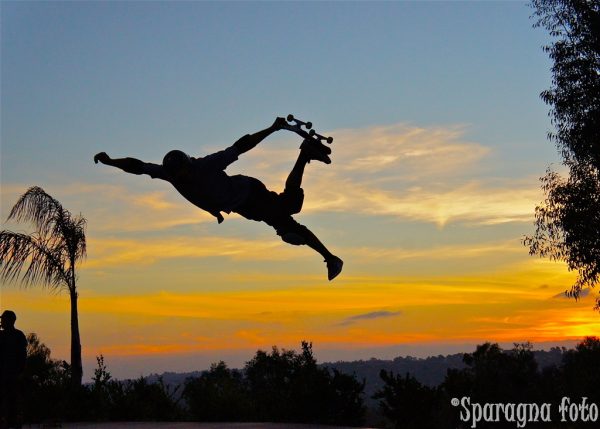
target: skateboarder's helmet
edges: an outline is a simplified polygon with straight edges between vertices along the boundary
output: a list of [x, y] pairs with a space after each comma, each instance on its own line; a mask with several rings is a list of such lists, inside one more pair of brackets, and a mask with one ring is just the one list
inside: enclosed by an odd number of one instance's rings
[[191, 158], [185, 153], [179, 150], [172, 150], [164, 156], [162, 165], [169, 174], [175, 174], [181, 170], [181, 169], [191, 165]]

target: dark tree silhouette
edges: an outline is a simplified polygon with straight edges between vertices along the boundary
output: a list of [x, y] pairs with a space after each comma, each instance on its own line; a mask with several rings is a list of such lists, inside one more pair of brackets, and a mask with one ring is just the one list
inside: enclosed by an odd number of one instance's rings
[[246, 364], [245, 373], [247, 381], [259, 418], [263, 415], [269, 415], [270, 421], [281, 421], [355, 426], [363, 424], [365, 411], [362, 397], [365, 383], [357, 381], [354, 376], [344, 375], [324, 367], [318, 366], [312, 350], [312, 343], [302, 340], [300, 353], [273, 348], [271, 354], [259, 350], [253, 359]]
[[566, 352], [563, 359], [563, 384], [572, 397], [588, 397], [589, 401], [600, 405], [600, 339], [597, 337], [587, 337], [573, 349]]
[[433, 429], [437, 427], [434, 420], [432, 410], [436, 408], [437, 395], [436, 390], [423, 385], [408, 373], [404, 376], [381, 370], [380, 375], [385, 384], [373, 397], [379, 400], [379, 406], [383, 415], [392, 422], [395, 428], [400, 429]]
[[[600, 3], [596, 1], [572, 0], [533, 0], [531, 4], [534, 10], [535, 26], [547, 29], [555, 41], [545, 48], [553, 62], [552, 73], [552, 87], [541, 94], [542, 99], [551, 106], [550, 115], [555, 131], [549, 133], [549, 139], [555, 143], [568, 170], [566, 179], [550, 168], [542, 179], [542, 188], [546, 195], [545, 201], [536, 208], [535, 235], [525, 238], [524, 243], [530, 250], [530, 254], [567, 262], [569, 270], [578, 272], [577, 280], [566, 294], [577, 299], [584, 287], [593, 287], [599, 282], [600, 270]], [[600, 311], [600, 296], [595, 308]]]
[[[58, 423], [65, 421], [170, 421], [174, 420], [229, 421], [264, 421], [307, 422], [348, 426], [363, 425], [364, 411], [361, 397], [364, 386], [354, 376], [342, 374], [315, 364], [309, 343], [303, 343], [303, 352], [286, 351], [258, 352], [247, 366], [253, 365], [258, 357], [261, 363], [252, 376], [256, 381], [270, 379], [268, 384], [260, 383], [254, 387], [242, 371], [231, 370], [221, 361], [199, 377], [187, 379], [180, 399], [177, 388], [167, 387], [160, 378], [155, 384], [144, 378], [131, 381], [117, 381], [112, 378], [101, 355], [97, 358], [98, 364], [92, 384], [84, 385], [75, 392], [70, 386], [64, 364], [50, 358], [50, 351], [34, 334], [30, 334], [27, 361], [25, 423]], [[395, 375], [390, 371], [381, 371], [383, 384], [376, 397], [380, 402], [380, 410], [387, 418], [386, 427], [428, 429], [464, 429], [472, 427], [471, 421], [463, 421], [459, 418], [461, 409], [452, 405], [452, 398], [470, 397], [476, 403], [498, 403], [551, 404], [554, 411], [553, 422], [529, 422], [526, 427], [557, 429], [566, 427], [556, 413], [564, 396], [579, 404], [584, 396], [588, 403], [600, 404], [600, 338], [590, 337], [580, 342], [574, 350], [561, 350], [562, 362], [539, 370], [530, 344], [518, 344], [511, 350], [503, 350], [496, 344], [487, 343], [478, 346], [474, 352], [463, 355], [465, 368], [448, 370], [445, 381], [436, 387], [424, 385], [412, 375]], [[516, 428], [516, 423], [503, 418], [495, 423], [480, 422], [476, 427], [506, 429]], [[287, 415], [267, 407], [259, 407], [257, 401], [271, 401], [285, 408]], [[581, 422], [566, 425], [570, 428], [590, 428], [594, 423]], [[278, 376], [270, 378], [265, 371], [280, 365]], [[287, 404], [278, 397], [283, 392]], [[268, 361], [275, 356], [277, 363]], [[255, 389], [259, 385], [266, 390]], [[379, 416], [371, 416], [380, 422]]]
[[70, 379], [64, 362], [52, 359], [50, 350], [35, 333], [31, 333], [26, 336], [28, 342], [26, 363], [23, 378], [23, 407], [25, 422], [29, 423], [38, 422], [51, 422], [60, 421], [66, 407], [64, 406], [65, 398], [71, 393]]
[[[396, 428], [417, 428], [454, 429], [471, 427], [471, 423], [466, 423], [459, 419], [459, 409], [451, 405], [451, 399], [469, 397], [473, 402], [484, 403], [539, 403], [548, 402], [557, 403], [555, 392], [565, 393], [563, 385], [559, 383], [558, 370], [539, 372], [530, 343], [516, 344], [512, 350], [506, 351], [501, 349], [498, 344], [486, 343], [478, 346], [474, 352], [462, 356], [467, 368], [461, 369], [448, 369], [444, 382], [436, 388], [426, 387], [408, 373], [404, 376], [396, 375], [386, 371], [381, 371], [381, 377], [386, 384], [374, 395], [379, 401], [381, 411]], [[514, 428], [515, 422], [499, 421], [489, 426], [481, 423], [481, 427]], [[589, 374], [594, 368], [581, 364], [581, 372]]]
[[210, 370], [203, 373], [200, 377], [190, 378], [186, 380], [182, 395], [187, 404], [191, 419], [199, 421], [243, 421], [250, 416], [250, 398], [240, 371], [229, 369], [225, 363], [222, 361], [217, 364], [212, 364]]
[[178, 402], [175, 398], [177, 394], [177, 389], [173, 390], [169, 389], [159, 377], [158, 382], [153, 383], [149, 382], [147, 378], [141, 377], [135, 380], [123, 382], [111, 381], [108, 382], [108, 398], [110, 402], [110, 408], [109, 419], [115, 421], [173, 421], [181, 418]]
[[360, 382], [353, 376], [340, 373], [318, 365], [313, 355], [311, 343], [302, 342], [302, 349], [299, 353], [292, 350], [280, 350], [275, 346], [270, 353], [259, 350], [246, 365], [243, 371], [231, 370], [222, 362], [213, 365], [199, 377], [190, 378], [186, 380], [182, 396], [186, 403], [191, 419], [203, 421], [266, 421], [330, 424], [353, 426], [363, 424], [365, 412], [362, 396], [365, 384]]
[[33, 187], [22, 195], [9, 214], [8, 220], [32, 223], [36, 231], [30, 234], [18, 233], [6, 230], [0, 231], [0, 280], [10, 283], [20, 281], [25, 286], [40, 285], [55, 290], [65, 289], [69, 293], [71, 308], [71, 362], [72, 384], [80, 387], [83, 373], [77, 303], [78, 298], [77, 285], [76, 266], [86, 255], [85, 219], [80, 215], [75, 217], [56, 200], [39, 187]]

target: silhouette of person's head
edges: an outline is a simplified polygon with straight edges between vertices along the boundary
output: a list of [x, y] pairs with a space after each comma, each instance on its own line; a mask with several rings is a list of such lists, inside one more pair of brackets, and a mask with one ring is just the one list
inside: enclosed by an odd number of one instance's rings
[[164, 156], [162, 164], [168, 175], [176, 179], [184, 179], [190, 173], [192, 164], [190, 156], [182, 151], [178, 150], [172, 150]]
[[5, 330], [14, 328], [15, 323], [17, 318], [15, 313], [14, 312], [9, 310], [5, 310], [0, 317], [0, 323], [1, 327]]

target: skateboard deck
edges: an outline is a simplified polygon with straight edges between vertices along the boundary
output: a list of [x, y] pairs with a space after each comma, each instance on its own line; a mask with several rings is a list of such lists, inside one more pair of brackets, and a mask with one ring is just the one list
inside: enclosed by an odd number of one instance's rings
[[289, 114], [286, 119], [287, 120], [287, 124], [284, 128], [289, 130], [298, 134], [306, 139], [312, 139], [321, 142], [325, 141], [326, 143], [330, 144], [334, 141], [332, 136], [326, 137], [316, 132], [312, 127], [313, 126], [312, 122], [305, 122], [300, 120], [296, 118], [291, 114]]

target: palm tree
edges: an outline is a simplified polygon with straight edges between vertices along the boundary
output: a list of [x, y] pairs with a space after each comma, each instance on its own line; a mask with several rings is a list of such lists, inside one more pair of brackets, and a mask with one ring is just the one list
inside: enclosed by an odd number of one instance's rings
[[74, 386], [81, 386], [83, 373], [77, 304], [78, 295], [76, 285], [76, 264], [86, 256], [85, 219], [80, 215], [75, 217], [58, 202], [39, 187], [32, 187], [22, 195], [9, 214], [7, 221], [28, 222], [34, 225], [35, 231], [30, 235], [4, 230], [0, 232], [0, 279], [8, 283], [20, 281], [23, 286], [41, 285], [52, 290], [65, 290], [69, 293], [71, 308], [71, 377]]

